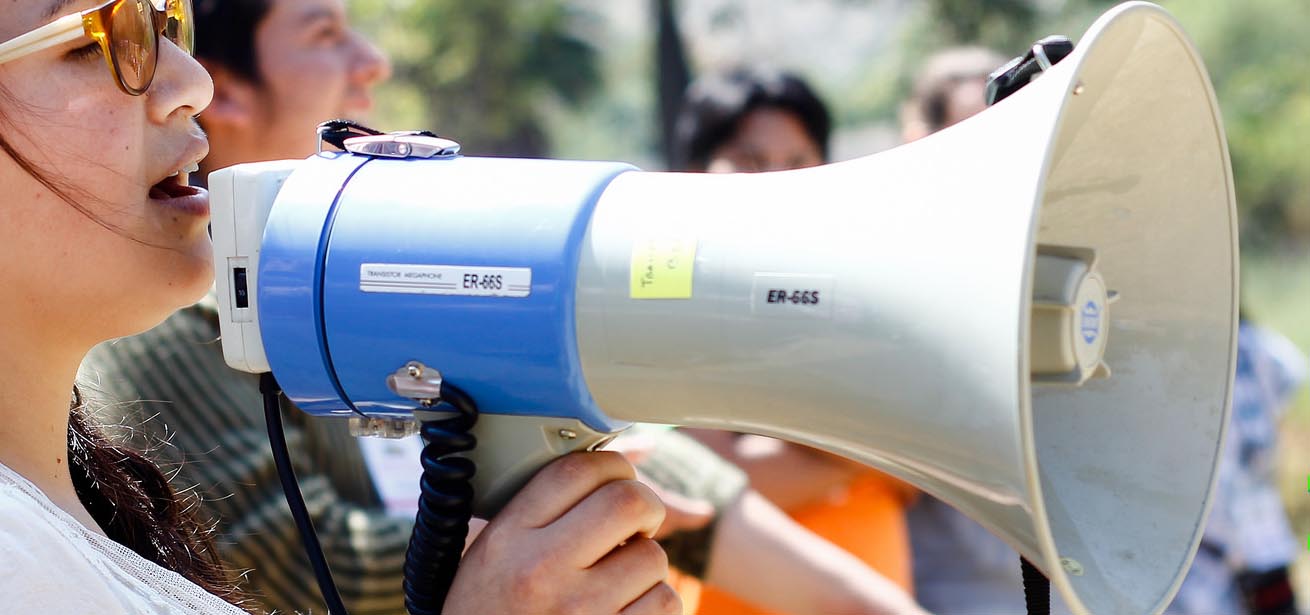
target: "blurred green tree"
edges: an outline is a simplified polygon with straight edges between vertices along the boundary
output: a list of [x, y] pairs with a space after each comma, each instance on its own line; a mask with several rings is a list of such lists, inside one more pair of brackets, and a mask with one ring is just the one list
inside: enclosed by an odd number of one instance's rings
[[[1310, 87], [1307, 83], [1307, 60], [1310, 56], [1310, 3], [1303, 0], [1245, 0], [1241, 2], [1216, 2], [1212, 0], [1160, 0], [1194, 39], [1205, 60], [1223, 110], [1233, 164], [1245, 249], [1257, 250], [1310, 242], [1310, 108]], [[1118, 3], [1114, 0], [927, 0], [916, 18], [909, 21], [901, 47], [905, 58], [916, 58], [949, 44], [978, 43], [1018, 56], [1034, 40], [1052, 32], [1078, 37], [1098, 14]], [[914, 61], [899, 64], [899, 91], [906, 90]], [[885, 91], [878, 96], [868, 95], [872, 108], [884, 111], [891, 105]], [[885, 86], [887, 79], [872, 82]]]
[[466, 152], [483, 155], [545, 156], [550, 148], [541, 116], [544, 98], [568, 107], [579, 106], [595, 93], [602, 81], [598, 52], [585, 36], [585, 29], [593, 25], [594, 16], [564, 0], [356, 0], [349, 5], [358, 26], [392, 55], [396, 79], [381, 90], [380, 111], [387, 123], [411, 122], [403, 128], [426, 127], [460, 141]]
[[1033, 0], [931, 0], [931, 20], [938, 30], [938, 35], [947, 40], [994, 44], [1008, 48], [1016, 37], [1029, 37], [1039, 15]]
[[1245, 249], [1261, 250], [1290, 242], [1303, 243], [1310, 238], [1310, 127], [1310, 86], [1307, 82], [1310, 53], [1310, 4], [1303, 0], [1246, 0], [1236, 3], [1201, 0], [1173, 0], [1165, 3], [1194, 37], [1211, 74], [1225, 119], [1235, 175], [1239, 206], [1243, 214]]
[[[393, 55], [398, 77], [381, 92], [379, 115], [386, 128], [430, 127], [460, 140], [470, 153], [631, 158], [657, 149], [659, 129], [649, 80], [654, 68], [651, 40], [603, 39], [608, 26], [580, 0], [352, 0], [350, 6], [360, 26]], [[1161, 0], [1197, 41], [1217, 90], [1228, 132], [1247, 249], [1310, 240], [1310, 89], [1305, 80], [1310, 49], [1310, 3], [1305, 0], [1246, 0], [1237, 3], [1206, 0]], [[866, 74], [846, 82], [833, 99], [842, 126], [893, 122], [914, 70], [927, 54], [950, 44], [980, 43], [1017, 56], [1035, 39], [1052, 32], [1079, 36], [1099, 13], [1116, 3], [1112, 0], [916, 0], [906, 5], [906, 16], [891, 52], [869, 59]], [[650, 3], [635, 2], [631, 9], [651, 16]], [[855, 5], [871, 5], [885, 0], [829, 0]], [[606, 44], [602, 58], [594, 44]], [[604, 96], [595, 96], [604, 82]]]

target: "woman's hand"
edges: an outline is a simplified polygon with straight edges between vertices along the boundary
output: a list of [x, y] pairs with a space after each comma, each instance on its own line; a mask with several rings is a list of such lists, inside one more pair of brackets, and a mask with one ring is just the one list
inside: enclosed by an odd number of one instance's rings
[[667, 557], [651, 537], [664, 520], [664, 508], [653, 491], [636, 481], [634, 468], [618, 453], [607, 452], [572, 454], [559, 459], [539, 472], [486, 527], [464, 556], [442, 613], [449, 615], [493, 613], [595, 613], [633, 615], [680, 615], [682, 601], [665, 581], [668, 571]]

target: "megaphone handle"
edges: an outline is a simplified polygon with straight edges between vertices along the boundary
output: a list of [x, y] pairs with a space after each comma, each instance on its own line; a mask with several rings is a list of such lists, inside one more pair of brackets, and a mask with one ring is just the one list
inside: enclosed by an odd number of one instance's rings
[[541, 469], [557, 458], [573, 452], [595, 450], [612, 440], [618, 432], [604, 432], [593, 429], [577, 419], [556, 417], [489, 414], [481, 414], [472, 432], [479, 443], [478, 447], [466, 454], [476, 465], [477, 471], [472, 481], [474, 490], [473, 509], [475, 516], [489, 520]]

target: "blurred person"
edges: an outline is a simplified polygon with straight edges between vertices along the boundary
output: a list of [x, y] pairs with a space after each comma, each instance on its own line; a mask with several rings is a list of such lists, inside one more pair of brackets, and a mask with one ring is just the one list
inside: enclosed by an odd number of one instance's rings
[[[859, 463], [799, 445], [761, 436], [709, 430], [689, 430], [721, 455], [741, 467], [749, 477], [751, 486], [802, 526], [840, 548], [904, 590], [910, 587], [909, 549], [903, 510], [912, 492], [906, 485]], [[742, 69], [700, 79], [690, 86], [675, 128], [674, 151], [679, 170], [697, 172], [743, 172], [776, 171], [820, 165], [827, 161], [831, 121], [828, 109], [808, 85], [798, 77], [771, 69]], [[703, 591], [700, 612], [706, 614], [763, 612], [711, 585]], [[762, 588], [774, 581], [761, 576], [754, 581]]]
[[212, 171], [244, 162], [304, 158], [316, 150], [316, 126], [325, 120], [339, 118], [366, 120], [373, 110], [373, 88], [392, 76], [389, 59], [349, 25], [343, 0], [194, 0], [198, 16], [197, 57], [215, 79], [215, 101], [199, 120], [211, 139], [211, 153], [202, 163], [202, 178]]
[[832, 120], [826, 106], [806, 83], [796, 76], [763, 68], [735, 70], [724, 74], [702, 78], [689, 86], [674, 127], [673, 156], [676, 170], [694, 172], [758, 172], [797, 169], [821, 165], [827, 161]]
[[[222, 358], [216, 303], [211, 297], [181, 311], [147, 333], [98, 347], [86, 363], [85, 373], [115, 400], [153, 400], [112, 406], [122, 424], [139, 425], [143, 413], [162, 415], [134, 431], [136, 443], [156, 446], [155, 456], [175, 468], [174, 483], [185, 489], [199, 485], [207, 497], [206, 512], [216, 515], [225, 558], [237, 569], [247, 570], [245, 588], [262, 608], [301, 613], [322, 603], [279, 484], [266, 434], [257, 377], [229, 369]], [[655, 494], [635, 481], [630, 465], [610, 454], [571, 456], [543, 470], [474, 541], [466, 556], [446, 606], [448, 612], [510, 612], [528, 603], [547, 612], [583, 603], [600, 610], [664, 613], [680, 611], [678, 597], [666, 583], [665, 555], [649, 538], [663, 522], [663, 508]], [[372, 106], [372, 88], [391, 74], [387, 59], [348, 25], [343, 0], [198, 0], [198, 60], [214, 74], [214, 100], [199, 121], [211, 136], [212, 149], [200, 166], [205, 172], [236, 163], [309, 156], [315, 149], [315, 126], [322, 120], [340, 117], [364, 118]], [[403, 612], [402, 565], [414, 520], [388, 515], [371, 480], [364, 452], [341, 421], [313, 421], [297, 411], [288, 416], [287, 438], [307, 504], [344, 599], [354, 613]], [[588, 527], [598, 530], [564, 539], [569, 527]], [[607, 537], [620, 534], [628, 540], [606, 545]]]
[[917, 73], [913, 83], [911, 95], [901, 108], [901, 129], [903, 142], [908, 143], [942, 130], [981, 112], [987, 108], [986, 97], [987, 78], [990, 73], [1005, 64], [1010, 59], [996, 51], [976, 46], [953, 47], [936, 53], [926, 60]]
[[[88, 415], [75, 383], [80, 361], [96, 342], [145, 330], [205, 293], [212, 280], [212, 249], [207, 234], [209, 195], [185, 181], [209, 146], [194, 119], [213, 99], [212, 81], [190, 54], [192, 16], [189, 2], [30, 0], [4, 3], [0, 13], [0, 189], [5, 195], [6, 220], [0, 227], [0, 278], [11, 291], [0, 300], [0, 481], [0, 588], [5, 612], [138, 614], [243, 613], [225, 598], [238, 596], [201, 527], [157, 467], [135, 452], [106, 438]], [[672, 614], [680, 605], [664, 579], [664, 559], [647, 536], [660, 524], [664, 511], [652, 492], [633, 481], [633, 467], [612, 452], [567, 457], [539, 474], [474, 544], [452, 587], [446, 613], [510, 612], [525, 603], [558, 610], [589, 596], [612, 611]], [[579, 536], [576, 526], [606, 530]]]
[[1295, 615], [1296, 607], [1289, 569], [1300, 549], [1300, 542], [1293, 534], [1275, 482], [1279, 419], [1307, 378], [1307, 359], [1286, 337], [1242, 318], [1239, 325], [1237, 355], [1230, 421], [1220, 457], [1214, 501], [1197, 554], [1175, 600], [1165, 612], [1174, 615], [1207, 615], [1215, 613], [1262, 615]]
[[672, 533], [663, 540], [672, 564], [669, 583], [682, 595], [686, 614], [723, 612], [750, 613], [759, 609], [791, 615], [915, 615], [925, 613], [906, 592], [847, 551], [802, 526], [748, 484], [744, 473], [693, 439], [668, 428], [639, 425], [630, 430], [637, 437], [655, 435], [648, 443], [648, 455], [638, 462], [639, 472], [662, 493], [713, 504], [713, 520], [704, 526]]

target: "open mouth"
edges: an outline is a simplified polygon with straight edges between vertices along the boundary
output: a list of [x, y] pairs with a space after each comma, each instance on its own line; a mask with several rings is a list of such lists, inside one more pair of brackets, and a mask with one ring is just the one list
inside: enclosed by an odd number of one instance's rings
[[202, 192], [198, 189], [187, 184], [188, 174], [178, 173], [157, 183], [150, 188], [149, 197], [158, 200], [166, 200], [196, 196]]

